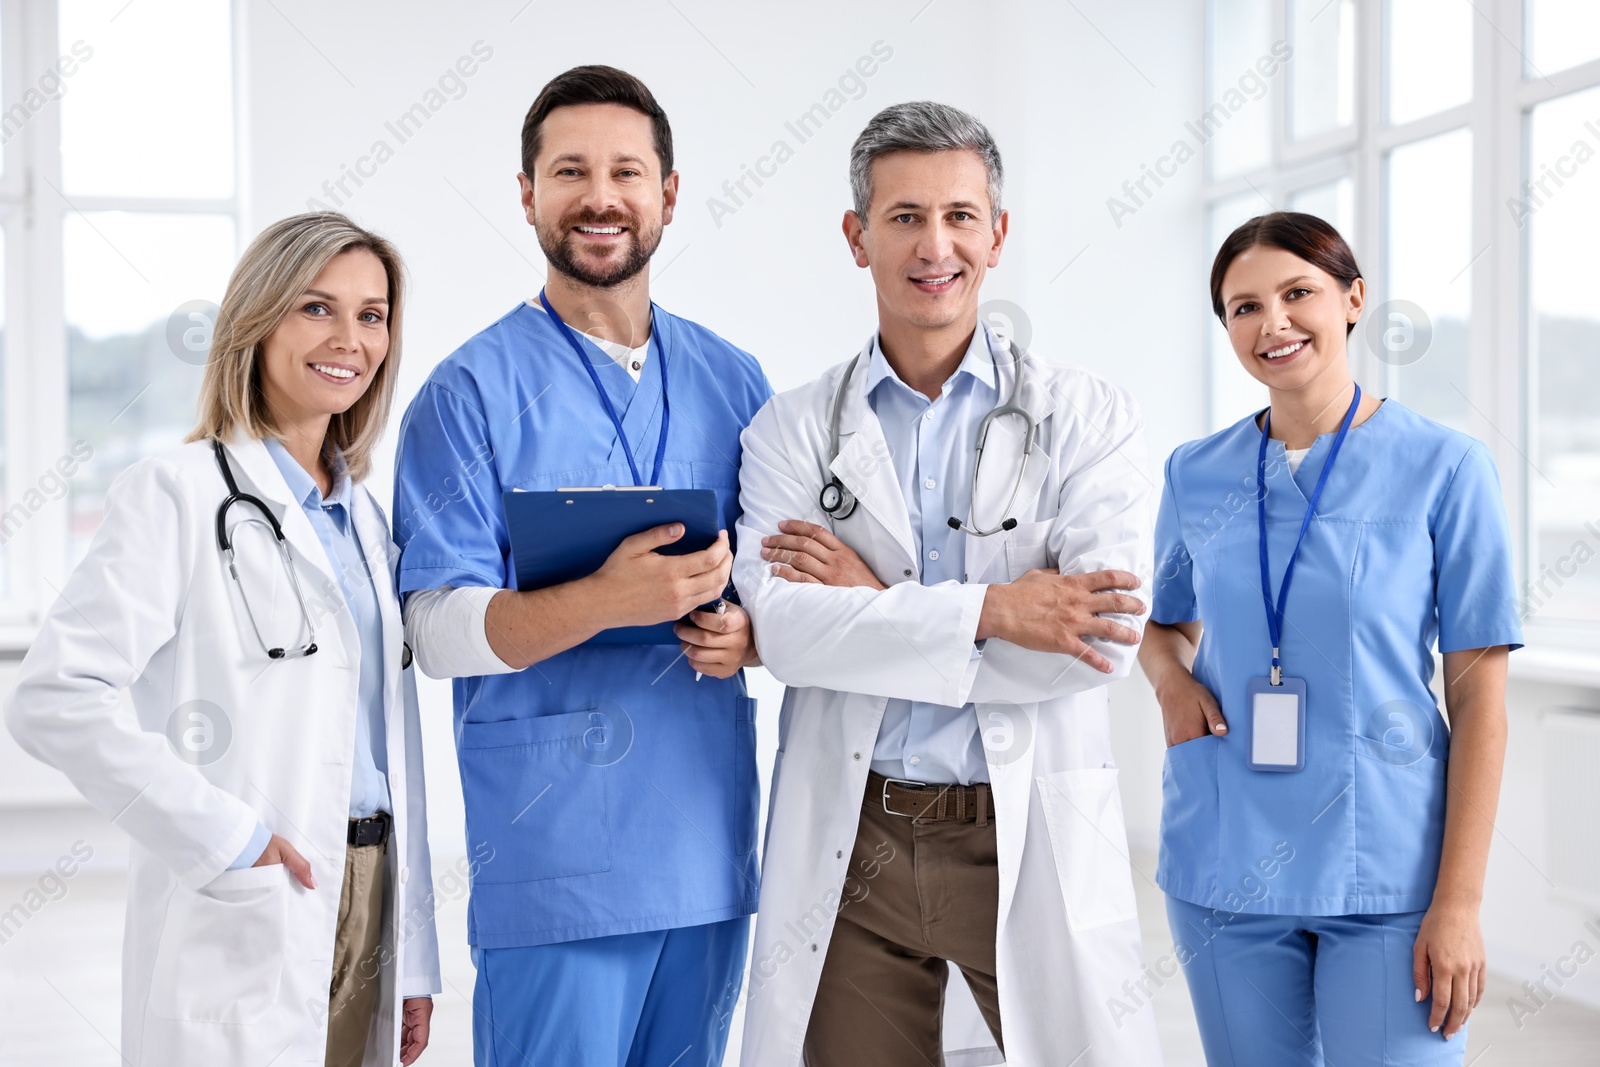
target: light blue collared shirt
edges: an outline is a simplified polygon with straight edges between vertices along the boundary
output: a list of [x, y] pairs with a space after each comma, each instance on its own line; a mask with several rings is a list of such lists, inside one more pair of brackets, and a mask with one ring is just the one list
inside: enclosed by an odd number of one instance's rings
[[[325, 499], [311, 476], [277, 439], [267, 438], [264, 444], [313, 527], [336, 574], [343, 597], [355, 621], [361, 645], [358, 710], [349, 813], [351, 818], [364, 818], [390, 809], [384, 726], [384, 659], [381, 617], [378, 599], [351, 514], [353, 486], [340, 459], [331, 494]], [[261, 825], [230, 870], [252, 865], [261, 855], [270, 840], [270, 831]]]
[[[971, 497], [973, 456], [981, 419], [997, 404], [996, 372], [985, 328], [976, 329], [961, 363], [933, 401], [904, 383], [889, 365], [875, 338], [866, 378], [868, 402], [881, 424], [907, 508], [923, 586], [963, 581], [966, 534], [948, 526], [951, 515], [966, 520]], [[872, 770], [888, 777], [943, 784], [986, 782], [989, 777], [975, 706], [951, 707], [895, 698], [887, 703], [873, 755]]]

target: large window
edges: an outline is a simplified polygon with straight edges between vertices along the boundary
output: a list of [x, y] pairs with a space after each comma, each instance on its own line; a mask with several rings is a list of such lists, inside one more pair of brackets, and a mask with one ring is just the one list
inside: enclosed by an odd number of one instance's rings
[[0, 349], [0, 620], [22, 639], [100, 523], [107, 486], [131, 461], [179, 443], [192, 424], [214, 302], [219, 300], [237, 250], [239, 213], [235, 147], [234, 8], [227, 0], [177, 0], [129, 4], [124, 0], [0, 0], [0, 116], [4, 141], [0, 194], [0, 262], [4, 271]]
[[[1582, 0], [1211, 0], [1207, 81], [1215, 100], [1260, 55], [1288, 53], [1269, 75], [1270, 89], [1208, 144], [1209, 253], [1240, 220], [1276, 208], [1308, 211], [1332, 221], [1351, 242], [1368, 278], [1368, 311], [1350, 343], [1354, 369], [1366, 386], [1485, 441], [1497, 458], [1513, 528], [1526, 626], [1550, 643], [1591, 643], [1600, 618], [1600, 361], [1600, 304], [1592, 294], [1593, 248], [1600, 244], [1600, 3]], [[1213, 429], [1230, 425], [1264, 401], [1264, 391], [1239, 368], [1220, 325], [1212, 326], [1209, 412]]]

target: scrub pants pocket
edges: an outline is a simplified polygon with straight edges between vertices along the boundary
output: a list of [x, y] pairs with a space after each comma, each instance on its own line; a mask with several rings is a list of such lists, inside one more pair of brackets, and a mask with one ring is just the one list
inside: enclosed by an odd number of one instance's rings
[[1167, 895], [1169, 923], [1193, 1003], [1208, 1067], [1347, 1067], [1354, 1064], [1382, 1064], [1391, 1067], [1461, 1067], [1466, 1047], [1465, 1031], [1448, 1041], [1427, 1029], [1429, 1002], [1415, 1002], [1411, 972], [1412, 951], [1423, 912], [1382, 915], [1310, 916], [1234, 913], [1187, 902]]

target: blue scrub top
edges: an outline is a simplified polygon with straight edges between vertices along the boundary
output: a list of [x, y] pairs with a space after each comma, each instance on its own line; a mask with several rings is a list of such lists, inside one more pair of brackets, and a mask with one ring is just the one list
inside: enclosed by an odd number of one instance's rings
[[[1507, 524], [1494, 462], [1483, 444], [1388, 400], [1365, 422], [1350, 431], [1305, 539], [1287, 602], [1282, 641], [1283, 673], [1307, 681], [1305, 768], [1299, 772], [1259, 772], [1247, 767], [1252, 731], [1245, 686], [1269, 672], [1271, 648], [1260, 580], [1255, 476], [1260, 434], [1254, 415], [1208, 438], [1182, 445], [1169, 459], [1158, 522], [1152, 620], [1164, 624], [1201, 620], [1204, 628], [1193, 671], [1218, 699], [1230, 728], [1226, 736], [1206, 735], [1166, 750], [1158, 884], [1184, 901], [1229, 911], [1308, 915], [1391, 913], [1426, 909], [1435, 887], [1443, 838], [1449, 735], [1431, 688], [1434, 643], [1443, 652], [1522, 643]], [[1320, 435], [1296, 473], [1290, 473], [1282, 441], [1270, 441], [1267, 458], [1267, 525], [1274, 595], [1335, 435]]]
[[[475, 863], [468, 919], [470, 943], [481, 948], [519, 947], [715, 922], [753, 913], [757, 902], [755, 707], [740, 676], [699, 681], [675, 645], [575, 647], [520, 672], [454, 680], [455, 735], [466, 811], [467, 842]], [[632, 447], [641, 472], [652, 468], [663, 411], [659, 372], [650, 364], [638, 383], [588, 339], [581, 340], [623, 423], [628, 442], [620, 442], [588, 374], [550, 316], [524, 303], [466, 343], [435, 369], [405, 414], [397, 462], [395, 524], [400, 594], [445, 586], [516, 587], [501, 498], [504, 490], [633, 483], [623, 448]], [[732, 534], [738, 515], [739, 435], [772, 391], [754, 358], [694, 323], [655, 309], [652, 327], [666, 348], [671, 417], [661, 483], [668, 488], [711, 488], [717, 492], [723, 526]]]

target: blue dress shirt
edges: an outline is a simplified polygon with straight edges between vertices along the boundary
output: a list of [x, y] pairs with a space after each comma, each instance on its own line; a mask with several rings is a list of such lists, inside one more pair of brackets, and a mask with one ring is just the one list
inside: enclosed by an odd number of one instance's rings
[[[351, 514], [353, 486], [340, 458], [331, 494], [325, 499], [311, 476], [277, 439], [267, 438], [265, 445], [312, 525], [335, 572], [345, 601], [354, 619], [361, 644], [358, 713], [349, 815], [360, 819], [390, 809], [384, 727], [384, 658], [380, 605]], [[270, 831], [260, 826], [230, 870], [252, 865], [260, 857], [270, 839]]]
[[[905, 384], [890, 366], [875, 338], [868, 367], [868, 402], [881, 424], [907, 508], [923, 585], [963, 581], [966, 534], [947, 525], [951, 515], [966, 519], [972, 488], [972, 465], [978, 429], [983, 418], [997, 403], [996, 372], [986, 328], [976, 328], [961, 364], [943, 386], [939, 398], [932, 400]], [[906, 700], [888, 701], [873, 754], [872, 769], [887, 777], [942, 784], [970, 784], [989, 779], [975, 706], [951, 707]]]

